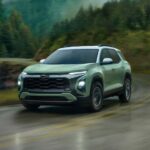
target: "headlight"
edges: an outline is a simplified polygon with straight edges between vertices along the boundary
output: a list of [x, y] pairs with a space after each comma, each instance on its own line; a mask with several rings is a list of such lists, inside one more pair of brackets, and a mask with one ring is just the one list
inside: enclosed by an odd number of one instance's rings
[[88, 72], [86, 71], [82, 71], [80, 72], [75, 72], [69, 73], [69, 75], [80, 76], [80, 75], [84, 75]]
[[22, 79], [23, 78], [28, 74], [26, 72], [22, 72], [21, 75]]
[[21, 79], [18, 79], [17, 84], [19, 92], [21, 88], [22, 87], [22, 83]]
[[23, 82], [22, 84], [23, 78], [25, 78], [27, 74], [26, 72], [23, 72], [19, 75], [17, 83], [18, 89], [19, 90], [21, 89]]
[[20, 84], [22, 84], [20, 80], [18, 80], [17, 85], [20, 86], [22, 85]]

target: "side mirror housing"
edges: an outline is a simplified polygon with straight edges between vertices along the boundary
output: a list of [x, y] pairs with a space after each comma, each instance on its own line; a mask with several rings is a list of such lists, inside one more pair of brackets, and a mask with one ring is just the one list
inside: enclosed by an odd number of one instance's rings
[[113, 62], [114, 61], [110, 58], [104, 58], [102, 64], [103, 65], [112, 64]]
[[41, 64], [44, 63], [45, 59], [41, 59], [40, 62]]

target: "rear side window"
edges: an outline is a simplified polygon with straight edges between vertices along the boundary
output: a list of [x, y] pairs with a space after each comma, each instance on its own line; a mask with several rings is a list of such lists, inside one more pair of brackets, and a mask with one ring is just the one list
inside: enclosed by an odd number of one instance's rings
[[114, 64], [118, 63], [122, 60], [121, 59], [117, 52], [113, 49], [112, 49], [107, 48], [103, 49], [101, 53], [100, 62], [102, 63], [105, 58], [111, 58], [112, 59]]
[[110, 49], [103, 49], [101, 53], [100, 62], [102, 63], [105, 58], [111, 58], [111, 56], [109, 50]]
[[111, 49], [109, 49], [109, 52], [114, 63], [119, 63], [121, 60], [118, 54], [115, 50]]

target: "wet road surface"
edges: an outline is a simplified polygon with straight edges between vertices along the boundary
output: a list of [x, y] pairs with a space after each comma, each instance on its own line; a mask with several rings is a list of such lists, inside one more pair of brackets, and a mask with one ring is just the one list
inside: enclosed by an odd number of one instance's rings
[[89, 114], [86, 110], [69, 107], [42, 107], [39, 111], [35, 112], [28, 112], [20, 105], [13, 106], [9, 107], [0, 107], [0, 150], [57, 150], [92, 150], [90, 149], [99, 150], [120, 150], [124, 150], [128, 149], [137, 150], [149, 149], [150, 145], [150, 76], [140, 75], [136, 75], [134, 78], [134, 82], [132, 100], [131, 104], [120, 104], [117, 97], [106, 100], [104, 108], [101, 112]]

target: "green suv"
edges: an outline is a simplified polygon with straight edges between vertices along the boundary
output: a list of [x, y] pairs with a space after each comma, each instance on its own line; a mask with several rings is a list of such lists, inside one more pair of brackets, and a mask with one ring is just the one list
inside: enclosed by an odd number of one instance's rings
[[129, 64], [122, 55], [121, 51], [115, 48], [103, 45], [98, 46], [85, 46], [69, 47], [61, 48], [56, 51], [50, 55], [47, 59], [43, 60], [39, 63], [28, 67], [21, 73], [18, 79], [19, 97], [22, 103], [27, 109], [32, 110], [36, 109], [42, 105], [59, 105], [80, 104], [89, 108], [93, 111], [98, 111], [102, 108], [103, 104], [104, 98], [112, 96], [119, 96], [120, 102], [129, 102], [131, 95], [131, 68]]

